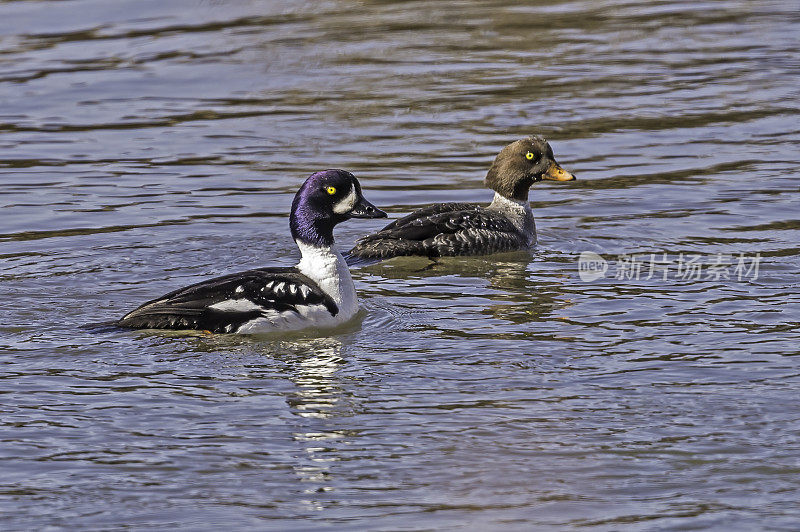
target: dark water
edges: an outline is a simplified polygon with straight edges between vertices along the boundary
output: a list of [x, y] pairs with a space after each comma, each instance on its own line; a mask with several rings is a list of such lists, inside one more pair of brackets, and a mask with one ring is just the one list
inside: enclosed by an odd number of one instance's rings
[[[375, 529], [797, 530], [800, 526], [800, 329], [800, 104], [800, 9], [795, 1], [346, 2], [78, 1], [0, 3], [0, 300], [0, 529], [161, 529]], [[286, 225], [291, 196], [307, 174], [339, 166], [360, 175], [368, 198], [395, 216], [432, 201], [489, 201], [481, 178], [502, 145], [533, 132], [546, 135], [560, 161], [580, 181], [537, 185], [531, 195], [541, 243], [533, 253], [467, 259], [394, 261], [353, 271], [365, 312], [360, 320], [331, 337], [208, 337], [143, 333], [80, 327], [119, 316], [144, 300], [209, 276], [270, 264], [292, 264], [298, 257]], [[578, 257], [588, 250], [609, 261], [605, 277], [589, 282], [579, 276]], [[337, 230], [342, 248], [383, 222], [356, 220]]]

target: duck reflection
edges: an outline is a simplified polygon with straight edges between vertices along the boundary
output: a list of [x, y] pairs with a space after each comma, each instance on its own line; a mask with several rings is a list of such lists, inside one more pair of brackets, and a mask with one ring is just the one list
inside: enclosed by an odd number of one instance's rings
[[[569, 278], [565, 264], [556, 257], [549, 255], [539, 260], [528, 252], [515, 252], [478, 257], [445, 257], [434, 260], [420, 257], [403, 257], [365, 266], [358, 270], [354, 270], [354, 276], [363, 278], [372, 275], [399, 282], [395, 285], [391, 283], [376, 283], [374, 279], [370, 279], [370, 284], [380, 286], [382, 295], [390, 297], [407, 297], [409, 292], [437, 299], [451, 299], [453, 304], [459, 304], [458, 300], [469, 296], [482, 298], [490, 301], [479, 312], [488, 316], [517, 324], [521, 324], [539, 320], [552, 319], [555, 313], [571, 305], [565, 286]], [[484, 283], [464, 283], [464, 278], [472, 278], [487, 281]], [[412, 283], [410, 289], [404, 281]], [[421, 294], [419, 290], [431, 292]]]
[[[295, 414], [302, 417], [327, 419], [335, 416], [337, 411], [342, 405], [342, 388], [336, 378], [336, 372], [344, 362], [342, 355], [342, 344], [337, 338], [320, 338], [301, 342], [301, 345], [293, 346], [298, 348], [298, 357], [290, 361], [291, 380], [297, 386], [297, 391], [289, 396], [287, 400], [290, 407]], [[296, 350], [291, 347], [289, 353], [294, 354]]]
[[342, 459], [340, 445], [347, 445], [352, 437], [356, 435], [353, 431], [344, 429], [337, 419], [352, 416], [353, 408], [346, 390], [336, 373], [345, 365], [342, 342], [336, 338], [316, 338], [293, 342], [280, 342], [281, 355], [273, 355], [285, 362], [288, 379], [295, 385], [295, 391], [286, 394], [286, 401], [291, 412], [304, 420], [297, 425], [292, 433], [293, 440], [297, 442], [305, 455], [305, 459], [300, 459], [293, 466], [295, 473], [302, 482], [310, 484], [303, 492], [309, 495], [315, 495], [302, 502], [314, 508], [322, 508], [322, 504], [317, 498], [317, 494], [333, 490], [331, 465]]

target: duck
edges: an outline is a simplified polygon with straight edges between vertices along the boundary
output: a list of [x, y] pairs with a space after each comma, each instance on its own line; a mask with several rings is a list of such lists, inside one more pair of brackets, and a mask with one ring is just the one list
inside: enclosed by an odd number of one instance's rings
[[576, 179], [575, 175], [563, 169], [556, 161], [551, 146], [542, 136], [535, 135], [507, 144], [498, 154], [489, 168], [484, 184], [495, 192], [492, 202], [486, 207], [468, 203], [437, 203], [418, 210], [389, 224], [377, 232], [359, 239], [347, 255], [348, 264], [354, 265], [372, 260], [381, 260], [399, 256], [423, 256], [431, 258], [447, 256], [482, 255], [528, 249], [536, 243], [536, 230], [533, 214], [528, 201], [529, 188], [535, 183], [543, 180], [568, 181]]
[[355, 288], [348, 268], [342, 255], [334, 246], [333, 230], [336, 225], [352, 218], [380, 218], [388, 216], [364, 198], [358, 179], [352, 173], [338, 169], [329, 169], [311, 174], [297, 192], [292, 203], [289, 221], [290, 230], [301, 256], [299, 263], [292, 267], [265, 267], [222, 276], [181, 288], [146, 302], [117, 321], [116, 325], [126, 328], [143, 329], [199, 330], [208, 333], [254, 334], [278, 331], [294, 331], [311, 327], [324, 328], [337, 327], [354, 317], [359, 307]]

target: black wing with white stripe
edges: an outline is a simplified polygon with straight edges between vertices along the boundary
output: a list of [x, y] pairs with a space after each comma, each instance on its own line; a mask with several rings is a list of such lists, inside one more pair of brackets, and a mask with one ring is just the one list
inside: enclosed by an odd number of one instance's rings
[[349, 253], [352, 258], [376, 258], [380, 259], [406, 255], [420, 255], [432, 257], [461, 255], [484, 254], [521, 249], [526, 246], [526, 239], [514, 225], [502, 214], [487, 210], [477, 205], [460, 203], [436, 204], [414, 212], [407, 216], [395, 221], [376, 233], [360, 239]]
[[301, 306], [323, 305], [332, 316], [338, 314], [338, 307], [331, 297], [324, 293], [317, 284], [294, 268], [262, 268], [224, 276], [201, 282], [169, 293], [161, 297], [145, 303], [119, 320], [118, 325], [131, 328], [177, 329], [191, 329], [206, 330], [217, 333], [235, 332], [243, 323], [278, 312], [297, 312]]

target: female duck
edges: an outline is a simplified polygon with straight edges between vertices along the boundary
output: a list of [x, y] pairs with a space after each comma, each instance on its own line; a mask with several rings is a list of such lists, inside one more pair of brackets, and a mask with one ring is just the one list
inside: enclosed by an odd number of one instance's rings
[[361, 238], [348, 253], [352, 263], [362, 259], [384, 259], [397, 256], [418, 255], [432, 257], [462, 255], [479, 255], [525, 249], [536, 243], [536, 236], [534, 218], [528, 202], [528, 193], [531, 185], [543, 179], [562, 181], [574, 180], [575, 176], [561, 168], [556, 161], [551, 148], [543, 137], [534, 136], [511, 143], [502, 149], [489, 169], [484, 184], [496, 192], [492, 203], [486, 207], [464, 203], [439, 203], [418, 210], [388, 225], [376, 233]]
[[351, 173], [341, 170], [325, 170], [311, 175], [296, 194], [291, 208], [290, 223], [291, 233], [301, 253], [301, 261], [294, 267], [279, 267], [261, 268], [215, 278], [174, 291], [146, 303], [124, 316], [116, 324], [130, 328], [175, 329], [196, 329], [219, 333], [257, 333], [317, 327], [332, 327], [350, 320], [359, 308], [352, 278], [341, 254], [334, 248], [333, 227], [350, 218], [378, 218], [387, 216], [363, 197], [359, 182]]

